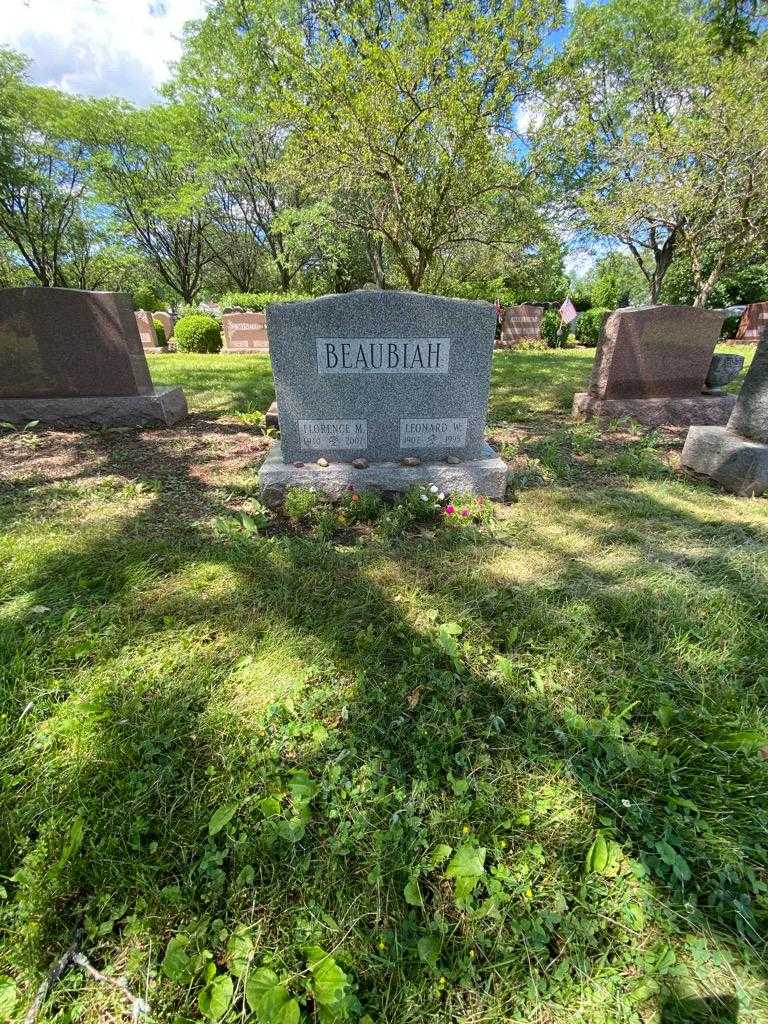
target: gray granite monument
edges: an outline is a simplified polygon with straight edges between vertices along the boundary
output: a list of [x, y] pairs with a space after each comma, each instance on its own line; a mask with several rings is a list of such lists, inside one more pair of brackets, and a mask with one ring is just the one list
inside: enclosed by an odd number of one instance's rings
[[681, 457], [682, 464], [695, 472], [709, 476], [728, 490], [740, 495], [757, 496], [768, 490], [768, 327], [763, 333], [730, 417], [726, 426], [693, 426], [689, 429]]
[[38, 420], [44, 423], [118, 425], [136, 425], [155, 422], [171, 425], [187, 415], [187, 404], [180, 388], [155, 388], [151, 380], [136, 321], [128, 296], [120, 293], [82, 291], [59, 288], [0, 288], [0, 421], [21, 423]]
[[271, 304], [267, 311], [267, 324], [280, 420], [281, 442], [271, 450], [259, 476], [264, 501], [278, 505], [287, 487], [312, 486], [334, 498], [351, 484], [356, 490], [404, 491], [420, 483], [434, 483], [446, 491], [479, 492], [498, 499], [505, 494], [507, 467], [484, 440], [496, 314], [490, 303], [443, 298], [409, 292], [364, 290], [307, 301]]

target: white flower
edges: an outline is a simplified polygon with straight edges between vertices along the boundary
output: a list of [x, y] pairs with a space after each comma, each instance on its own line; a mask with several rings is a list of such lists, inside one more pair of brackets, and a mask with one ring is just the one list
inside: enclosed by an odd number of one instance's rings
[[434, 485], [431, 485], [429, 489], [432, 494], [437, 494], [438, 490], [437, 486], [433, 484]]
[[621, 803], [625, 808], [629, 808], [631, 806], [631, 802], [628, 799], [624, 798], [626, 799], [622, 799]]
[[429, 500], [427, 494], [423, 493], [420, 495], [420, 499], [425, 502]]
[[438, 496], [438, 500], [442, 502], [445, 498], [445, 494], [443, 492], [439, 492]]

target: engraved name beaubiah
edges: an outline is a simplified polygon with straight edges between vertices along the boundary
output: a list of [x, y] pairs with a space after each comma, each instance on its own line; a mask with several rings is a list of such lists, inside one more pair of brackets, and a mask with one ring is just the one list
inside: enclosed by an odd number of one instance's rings
[[407, 373], [430, 374], [447, 374], [449, 365], [450, 338], [388, 338], [384, 339], [368, 338], [316, 338], [318, 371], [320, 375], [335, 374]]
[[462, 448], [466, 445], [467, 418], [438, 419], [430, 418], [400, 419], [400, 449], [443, 447], [448, 448]]
[[301, 447], [308, 450], [321, 450], [329, 448], [363, 450], [367, 448], [367, 420], [299, 420], [298, 424]]

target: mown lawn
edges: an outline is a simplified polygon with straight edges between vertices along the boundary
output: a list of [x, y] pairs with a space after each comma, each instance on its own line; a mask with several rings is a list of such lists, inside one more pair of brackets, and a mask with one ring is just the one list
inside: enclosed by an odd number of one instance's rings
[[[310, 530], [280, 528], [234, 537], [213, 526], [251, 506], [259, 463], [269, 444], [252, 422], [274, 397], [267, 358], [153, 356], [154, 380], [185, 386], [193, 413], [188, 424], [170, 431], [4, 433], [0, 438], [0, 1014], [21, 1020], [40, 981], [74, 938], [91, 963], [149, 1001], [153, 1021], [187, 1021], [222, 1012], [225, 1020], [423, 1022], [755, 1022], [768, 1020], [765, 943], [768, 920], [768, 507], [764, 500], [735, 499], [679, 471], [683, 432], [572, 424], [566, 410], [588, 373], [592, 352], [499, 353], [494, 368], [490, 435], [512, 466], [514, 483], [492, 529], [477, 533], [424, 528], [391, 541], [367, 531], [323, 540]], [[118, 991], [74, 969], [56, 983], [37, 1020], [127, 1020], [128, 1005]]]

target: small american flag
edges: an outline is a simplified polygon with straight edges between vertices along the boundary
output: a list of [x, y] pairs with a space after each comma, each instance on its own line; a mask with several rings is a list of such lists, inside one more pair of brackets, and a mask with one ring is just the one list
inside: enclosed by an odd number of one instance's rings
[[561, 319], [564, 324], [570, 324], [578, 315], [575, 307], [568, 296], [564, 301], [559, 310], [559, 312]]

